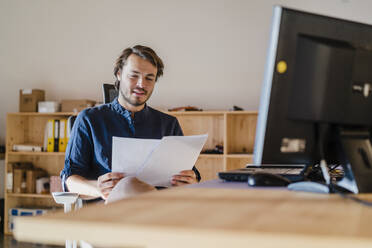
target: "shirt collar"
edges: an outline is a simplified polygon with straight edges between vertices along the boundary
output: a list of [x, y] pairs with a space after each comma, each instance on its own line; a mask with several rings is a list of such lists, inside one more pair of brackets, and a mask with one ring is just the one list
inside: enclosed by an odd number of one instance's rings
[[[131, 118], [131, 114], [132, 112], [126, 109], [118, 102], [118, 98], [116, 97], [111, 103], [114, 110], [125, 117], [126, 119]], [[149, 108], [146, 103], [144, 107], [141, 111], [135, 112], [134, 116], [134, 120], [137, 121], [144, 120], [149, 110]]]

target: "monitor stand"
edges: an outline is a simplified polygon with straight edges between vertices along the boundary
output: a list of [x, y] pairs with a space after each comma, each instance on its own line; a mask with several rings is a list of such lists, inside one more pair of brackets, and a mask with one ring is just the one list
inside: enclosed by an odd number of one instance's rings
[[368, 193], [372, 192], [372, 148], [370, 140], [370, 132], [366, 130], [360, 130], [352, 129], [340, 128], [339, 133], [339, 138], [341, 162], [344, 170], [344, 177], [337, 185], [342, 187], [356, 194], [359, 193]]

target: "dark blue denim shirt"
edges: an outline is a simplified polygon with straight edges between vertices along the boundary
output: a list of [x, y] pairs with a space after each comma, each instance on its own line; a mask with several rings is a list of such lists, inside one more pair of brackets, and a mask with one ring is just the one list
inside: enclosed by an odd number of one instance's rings
[[[113, 102], [84, 110], [77, 116], [72, 129], [70, 139], [67, 146], [65, 158], [65, 164], [64, 168], [61, 172], [62, 184], [65, 185], [65, 180], [71, 175], [79, 175], [90, 180], [95, 180], [100, 176], [111, 171], [112, 147], [112, 136], [122, 137], [126, 137], [156, 139], [160, 139], [164, 136], [183, 136], [182, 130], [176, 118], [156, 110], [146, 105], [141, 111], [135, 113], [133, 120], [130, 112], [120, 105], [116, 97]], [[197, 176], [200, 181], [200, 175], [194, 166], [193, 169]], [[141, 156], [141, 154], [133, 154], [133, 156]]]

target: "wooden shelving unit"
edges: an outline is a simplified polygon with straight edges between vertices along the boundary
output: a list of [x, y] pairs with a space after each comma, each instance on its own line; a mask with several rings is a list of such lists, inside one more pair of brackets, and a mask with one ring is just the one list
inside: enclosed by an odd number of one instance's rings
[[[72, 115], [76, 115], [76, 113], [10, 113], [7, 114], [6, 127], [6, 144], [5, 167], [6, 174], [12, 170], [11, 164], [17, 162], [31, 162], [35, 167], [44, 169], [50, 175], [58, 175], [63, 167], [64, 163], [64, 152], [16, 152], [12, 151], [13, 144], [24, 144], [43, 145], [44, 141], [44, 133], [46, 124], [49, 119], [60, 119], [67, 118]], [[41, 208], [50, 207], [60, 207], [54, 201], [51, 194], [39, 194], [17, 193], [8, 192], [5, 186], [4, 229], [5, 234], [12, 234], [8, 229], [8, 209], [15, 207], [26, 207], [24, 208], [35, 207]], [[7, 185], [7, 178], [5, 174], [5, 185]]]
[[[196, 166], [201, 173], [203, 181], [211, 179], [217, 178], [217, 173], [221, 171], [244, 167], [248, 163], [252, 163], [252, 156], [257, 116], [257, 111], [239, 111], [235, 112], [223, 111], [200, 111], [195, 112], [166, 112], [178, 118], [185, 135], [192, 135], [208, 133], [208, 138], [203, 150], [208, 149], [213, 149], [217, 145], [223, 145], [223, 154], [201, 154], [197, 161]], [[6, 146], [5, 165], [7, 173], [11, 170], [11, 164], [15, 162], [30, 162], [36, 167], [41, 168], [47, 171], [49, 175], [59, 175], [64, 165], [64, 152], [13, 152], [12, 149], [13, 144], [29, 144], [42, 145], [44, 141], [44, 131], [46, 123], [50, 119], [58, 119], [67, 118], [72, 115], [77, 115], [77, 113], [52, 113], [48, 114], [34, 113], [8, 113], [7, 118]], [[4, 230], [6, 234], [10, 234], [8, 227], [8, 209], [14, 207], [46, 207], [57, 206], [50, 194], [46, 195], [42, 194], [17, 194], [9, 192], [5, 191], [5, 199]], [[7, 184], [5, 175], [5, 186]]]
[[8, 193], [8, 197], [24, 197], [28, 198], [26, 197], [39, 198], [52, 198], [52, 195], [50, 194], [39, 194], [23, 193]]
[[257, 111], [198, 111], [194, 112], [166, 112], [178, 118], [185, 135], [195, 135], [208, 133], [208, 139], [202, 150], [215, 148], [216, 145], [223, 145], [223, 154], [201, 154], [197, 161], [196, 166], [201, 173], [202, 181], [213, 179], [217, 178], [217, 172], [222, 171], [243, 168], [248, 163], [252, 163], [253, 157], [253, 151], [256, 128], [257, 116]]
[[65, 155], [65, 153], [63, 152], [22, 152], [14, 151], [10, 151], [9, 154], [10, 156], [15, 155], [22, 155], [39, 156], [60, 156], [64, 157]]

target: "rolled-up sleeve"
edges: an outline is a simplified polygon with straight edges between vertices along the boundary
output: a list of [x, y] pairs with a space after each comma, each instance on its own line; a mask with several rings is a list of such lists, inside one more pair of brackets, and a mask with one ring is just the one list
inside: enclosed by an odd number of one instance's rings
[[66, 151], [64, 168], [61, 172], [60, 176], [61, 176], [63, 190], [67, 191], [66, 185], [65, 183], [67, 178], [72, 175], [78, 175], [83, 177], [88, 178], [92, 159], [93, 143], [89, 122], [84, 114], [84, 111], [77, 116], [77, 117], [72, 128], [70, 139], [69, 139]]
[[173, 134], [171, 135], [178, 136], [182, 136], [184, 135], [181, 127], [177, 119], [175, 119], [172, 130]]

